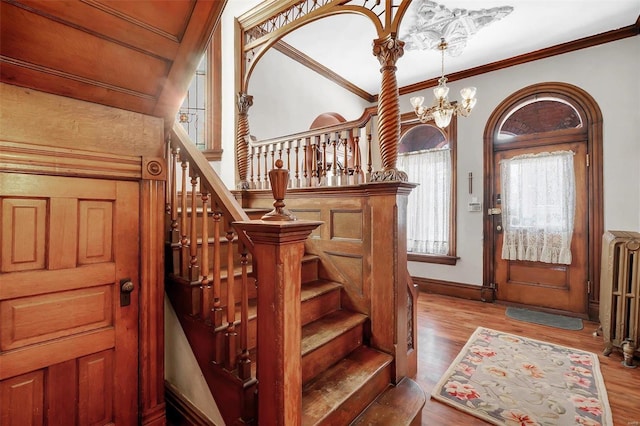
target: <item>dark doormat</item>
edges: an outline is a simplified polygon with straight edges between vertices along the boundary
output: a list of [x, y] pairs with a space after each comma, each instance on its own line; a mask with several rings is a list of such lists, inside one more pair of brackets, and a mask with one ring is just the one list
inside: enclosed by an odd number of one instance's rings
[[521, 321], [559, 328], [569, 330], [581, 330], [583, 327], [582, 319], [571, 317], [553, 314], [525, 309], [521, 308], [507, 307], [506, 311], [506, 315], [511, 318]]

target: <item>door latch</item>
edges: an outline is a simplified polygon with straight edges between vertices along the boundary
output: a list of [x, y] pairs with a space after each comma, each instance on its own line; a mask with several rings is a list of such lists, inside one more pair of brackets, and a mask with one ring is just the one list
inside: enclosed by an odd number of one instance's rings
[[501, 213], [502, 212], [500, 207], [495, 207], [493, 208], [489, 208], [488, 211], [488, 215], [500, 215]]
[[130, 294], [134, 289], [134, 285], [130, 278], [124, 278], [120, 280], [120, 306], [122, 307], [130, 305]]

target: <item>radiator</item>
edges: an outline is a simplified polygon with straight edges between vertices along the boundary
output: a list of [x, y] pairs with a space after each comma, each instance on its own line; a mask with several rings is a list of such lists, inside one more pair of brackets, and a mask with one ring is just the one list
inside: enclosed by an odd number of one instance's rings
[[606, 231], [603, 237], [599, 316], [605, 347], [603, 353], [606, 357], [611, 353], [614, 347], [619, 349], [623, 352], [624, 358], [623, 365], [633, 367], [633, 356], [640, 351], [640, 233], [624, 231]]

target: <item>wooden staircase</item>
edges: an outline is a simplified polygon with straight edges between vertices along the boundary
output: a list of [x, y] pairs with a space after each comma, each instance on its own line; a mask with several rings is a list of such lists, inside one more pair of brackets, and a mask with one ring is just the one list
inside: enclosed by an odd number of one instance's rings
[[[203, 197], [201, 190], [187, 195], [184, 203], [179, 196], [174, 196], [173, 203], [187, 208], [168, 214], [169, 232], [167, 247], [167, 263], [166, 291], [226, 424], [258, 424], [259, 385], [256, 373], [257, 285], [256, 264], [245, 242], [247, 236], [233, 229], [234, 218], [225, 216], [217, 226], [211, 225], [212, 217], [225, 210], [213, 195]], [[342, 284], [321, 276], [322, 258], [314, 253], [302, 256], [300, 284], [301, 370], [302, 377], [301, 398], [302, 425], [392, 424], [397, 425], [419, 424], [425, 397], [423, 392], [411, 379], [404, 377], [394, 385], [394, 355], [373, 348], [371, 344], [371, 321], [369, 316], [348, 308], [344, 302], [345, 292]], [[176, 236], [175, 222], [187, 224], [189, 236], [196, 247], [184, 247], [184, 237]], [[245, 220], [261, 217], [265, 209], [244, 210]], [[189, 261], [188, 268], [173, 263]], [[198, 269], [193, 273], [188, 269], [197, 264]], [[212, 297], [217, 302], [213, 305], [206, 301]], [[203, 186], [199, 187], [194, 183], [190, 189], [197, 190]], [[186, 214], [186, 219], [175, 219]]]

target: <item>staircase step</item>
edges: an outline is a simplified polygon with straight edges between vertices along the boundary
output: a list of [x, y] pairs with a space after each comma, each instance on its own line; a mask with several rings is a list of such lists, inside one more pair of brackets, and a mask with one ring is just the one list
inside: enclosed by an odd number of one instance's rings
[[393, 358], [389, 355], [366, 347], [362, 345], [340, 361], [303, 387], [302, 406], [302, 425], [345, 425], [352, 421], [357, 414], [361, 412], [387, 387], [391, 379], [390, 365]]
[[421, 413], [426, 400], [424, 392], [416, 382], [409, 378], [404, 378], [397, 386], [390, 386], [364, 411], [352, 422], [350, 426], [372, 426], [376, 425], [413, 426], [417, 426], [421, 424]]
[[304, 384], [337, 362], [362, 344], [363, 334], [363, 325], [367, 317], [362, 314], [343, 310], [339, 310], [328, 314], [302, 328], [302, 340], [301, 344], [302, 362], [302, 376]]
[[305, 254], [302, 259], [301, 283], [306, 283], [318, 280], [319, 277], [318, 273], [318, 269], [319, 257], [316, 255]]
[[302, 285], [301, 292], [301, 300], [302, 304], [301, 311], [301, 322], [303, 326], [312, 322], [329, 313], [340, 309], [341, 305], [340, 299], [341, 295], [341, 284], [335, 282], [324, 280], [316, 280]]

